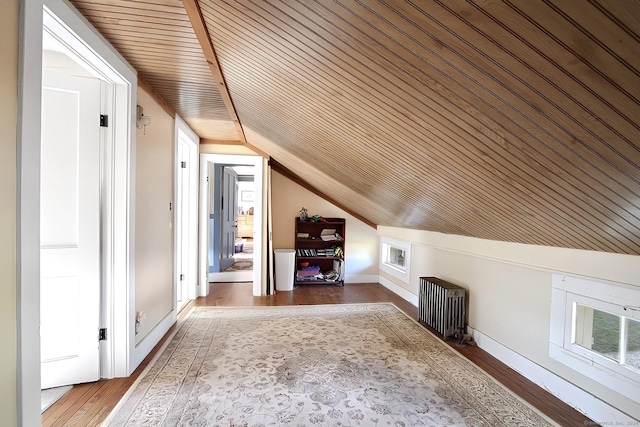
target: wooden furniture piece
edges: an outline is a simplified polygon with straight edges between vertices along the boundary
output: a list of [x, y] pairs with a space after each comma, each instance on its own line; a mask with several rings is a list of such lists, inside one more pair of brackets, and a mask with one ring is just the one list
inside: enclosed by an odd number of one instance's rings
[[344, 285], [345, 218], [324, 218], [319, 222], [314, 222], [310, 220], [302, 221], [296, 216], [295, 228], [296, 272], [295, 285], [306, 284], [325, 284], [330, 283], [340, 286]]
[[253, 238], [254, 224], [254, 215], [238, 215], [237, 217], [238, 229], [237, 227], [238, 233], [237, 237], [244, 238]]

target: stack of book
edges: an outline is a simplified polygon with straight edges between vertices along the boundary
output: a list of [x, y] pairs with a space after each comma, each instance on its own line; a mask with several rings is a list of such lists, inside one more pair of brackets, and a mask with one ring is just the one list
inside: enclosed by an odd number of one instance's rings
[[312, 257], [319, 256], [317, 253], [316, 249], [297, 249], [297, 256], [302, 257]]
[[317, 252], [317, 256], [320, 257], [333, 257], [334, 255], [334, 249], [332, 248], [327, 248], [325, 249], [318, 249]]

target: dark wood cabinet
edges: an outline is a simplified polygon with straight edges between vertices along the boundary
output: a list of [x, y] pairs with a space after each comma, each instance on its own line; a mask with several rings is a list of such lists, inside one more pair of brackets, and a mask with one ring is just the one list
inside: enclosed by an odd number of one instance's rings
[[295, 284], [323, 284], [330, 283], [340, 286], [344, 285], [345, 218], [325, 218], [318, 222], [308, 220], [302, 221], [296, 217], [295, 233], [296, 265], [296, 273]]

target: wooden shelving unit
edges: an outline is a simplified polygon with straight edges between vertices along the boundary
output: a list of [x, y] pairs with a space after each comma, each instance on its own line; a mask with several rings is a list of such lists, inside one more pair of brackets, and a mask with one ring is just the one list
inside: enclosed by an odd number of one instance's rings
[[320, 284], [334, 284], [340, 286], [344, 285], [345, 218], [324, 218], [321, 222], [302, 221], [297, 217], [295, 229], [296, 235], [295, 243], [296, 255], [296, 276], [295, 285]]

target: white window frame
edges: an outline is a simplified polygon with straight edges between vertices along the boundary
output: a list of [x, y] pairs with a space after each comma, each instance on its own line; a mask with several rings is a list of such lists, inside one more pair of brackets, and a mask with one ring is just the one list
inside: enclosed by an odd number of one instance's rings
[[631, 286], [607, 282], [598, 282], [588, 279], [554, 274], [552, 281], [552, 298], [550, 332], [550, 357], [613, 390], [624, 395], [640, 395], [640, 373], [604, 356], [575, 343], [574, 325], [576, 324], [575, 307], [579, 304], [634, 320], [640, 320], [640, 287]]
[[[402, 280], [409, 284], [410, 278], [411, 243], [382, 236], [380, 240], [380, 266], [381, 270]], [[405, 266], [402, 268], [396, 264], [390, 263], [388, 261], [388, 256], [391, 248], [395, 248], [405, 252]]]

